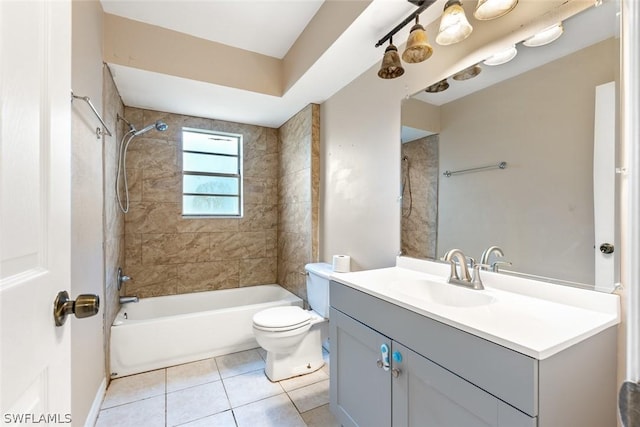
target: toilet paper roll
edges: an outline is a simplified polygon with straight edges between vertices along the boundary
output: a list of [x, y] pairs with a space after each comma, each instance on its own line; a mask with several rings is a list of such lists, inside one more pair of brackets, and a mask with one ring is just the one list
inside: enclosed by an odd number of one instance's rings
[[334, 255], [333, 258], [333, 264], [332, 264], [334, 273], [335, 272], [350, 272], [350, 256], [346, 255]]

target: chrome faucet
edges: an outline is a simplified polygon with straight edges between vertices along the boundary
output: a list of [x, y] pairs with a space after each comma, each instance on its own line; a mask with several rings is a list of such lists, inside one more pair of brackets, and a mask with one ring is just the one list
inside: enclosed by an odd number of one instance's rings
[[[470, 258], [470, 264], [473, 270], [473, 276], [470, 275], [467, 265], [467, 259], [460, 249], [453, 249], [444, 254], [443, 260], [448, 261], [451, 266], [450, 278], [449, 276], [448, 283], [459, 285], [478, 290], [484, 289], [480, 276], [479, 270], [482, 264], [475, 264], [474, 258]], [[458, 274], [457, 265], [460, 265], [461, 275]]]
[[119, 298], [119, 302], [120, 304], [131, 303], [137, 303], [139, 302], [139, 298], [136, 296], [120, 296]]
[[504, 252], [500, 247], [496, 246], [491, 246], [482, 253], [481, 258], [480, 264], [483, 264], [483, 269], [487, 270], [489, 268], [494, 272], [498, 272], [498, 265], [512, 265], [511, 262], [501, 261], [496, 260], [492, 263], [489, 263], [490, 258], [493, 253], [496, 253], [496, 258], [500, 258], [504, 256]]
[[122, 268], [119, 267], [117, 273], [117, 290], [120, 291], [124, 283], [125, 283], [132, 279], [132, 277], [123, 274]]
[[[460, 249], [451, 249], [445, 253], [443, 259], [449, 262], [451, 267], [450, 276], [448, 280], [449, 283], [457, 282], [462, 281], [470, 282], [471, 279], [467, 265], [467, 261], [465, 256]], [[458, 273], [458, 264], [460, 267], [460, 276]]]

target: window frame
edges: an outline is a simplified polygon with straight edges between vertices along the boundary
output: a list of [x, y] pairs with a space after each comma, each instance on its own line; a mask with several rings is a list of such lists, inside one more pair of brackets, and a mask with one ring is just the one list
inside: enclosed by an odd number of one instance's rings
[[[243, 183], [244, 179], [243, 168], [243, 134], [224, 132], [213, 130], [195, 128], [183, 127], [181, 131], [181, 170], [182, 174], [181, 197], [181, 214], [183, 218], [199, 219], [202, 218], [227, 218], [238, 219], [243, 217], [244, 211], [244, 204]], [[227, 214], [205, 213], [201, 214], [185, 213], [184, 204], [184, 196], [233, 197], [237, 197], [238, 201], [238, 214]], [[207, 193], [186, 193], [184, 187], [185, 176], [192, 176], [229, 177], [238, 179], [238, 194]], [[235, 139], [238, 146], [238, 155], [216, 152], [207, 152], [192, 150], [185, 150], [184, 145], [184, 136], [185, 132], [217, 136]], [[237, 173], [186, 171], [184, 167], [184, 154], [187, 153], [209, 156], [217, 156], [233, 158], [237, 158]]]

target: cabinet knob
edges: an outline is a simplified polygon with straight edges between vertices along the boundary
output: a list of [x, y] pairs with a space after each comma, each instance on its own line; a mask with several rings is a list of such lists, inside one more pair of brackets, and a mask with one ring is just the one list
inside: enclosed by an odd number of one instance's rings
[[381, 356], [382, 368], [386, 371], [388, 371], [390, 366], [389, 359], [389, 347], [387, 344], [383, 344], [380, 346]]
[[391, 373], [394, 378], [398, 378], [401, 372], [401, 370], [396, 368], [393, 368], [391, 371]]
[[376, 363], [376, 364], [378, 368], [383, 368], [383, 364], [382, 360], [378, 359]]

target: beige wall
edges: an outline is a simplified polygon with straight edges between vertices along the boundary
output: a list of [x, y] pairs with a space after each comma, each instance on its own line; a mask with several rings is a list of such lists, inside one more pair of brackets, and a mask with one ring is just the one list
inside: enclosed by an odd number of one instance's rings
[[104, 273], [105, 287], [105, 296], [103, 304], [106, 364], [107, 377], [110, 377], [109, 355], [110, 347], [110, 328], [120, 307], [118, 299], [119, 294], [117, 273], [118, 267], [124, 267], [124, 217], [117, 204], [115, 189], [119, 144], [124, 133], [124, 123], [117, 120], [117, 115], [124, 116], [124, 107], [108, 67], [104, 65], [103, 70], [103, 88], [104, 119], [108, 127], [113, 133], [113, 137], [106, 137], [103, 147], [104, 217], [104, 245], [105, 269]]
[[[96, 128], [101, 125], [87, 104], [80, 100], [74, 100], [72, 107], [72, 142], [71, 259], [71, 285], [70, 294], [73, 299], [80, 293], [96, 294], [104, 301], [103, 218], [103, 169], [102, 161], [103, 145], [108, 143], [106, 138], [96, 139]], [[88, 318], [71, 320], [72, 406], [73, 426], [83, 426], [93, 405], [105, 378], [105, 359], [103, 335], [103, 318], [105, 311], [104, 306], [98, 315]], [[102, 9], [99, 1], [72, 1], [72, 89], [76, 95], [88, 96], [98, 111], [102, 112]]]
[[302, 298], [307, 300], [305, 284], [304, 265], [318, 260], [319, 146], [319, 105], [311, 104], [287, 121], [279, 130], [280, 150], [278, 193], [278, 283]]
[[436, 258], [438, 208], [439, 148], [439, 135], [432, 135], [427, 137], [402, 144], [401, 154], [402, 158], [402, 176], [401, 180], [402, 190], [401, 247], [403, 255], [419, 258]]
[[595, 87], [616, 79], [617, 44], [615, 39], [610, 39], [444, 106], [441, 113], [440, 154], [440, 170], [455, 170], [507, 161], [508, 168], [453, 176], [440, 179], [439, 210], [439, 257], [447, 250], [455, 247], [476, 258], [489, 246], [498, 244], [505, 252], [505, 260], [513, 263], [512, 270], [585, 283], [594, 284], [593, 158]]
[[283, 95], [282, 63], [279, 59], [192, 36], [179, 32], [110, 14], [105, 14], [104, 49], [104, 58], [105, 62], [226, 86], [276, 96]]
[[410, 98], [403, 101], [402, 106], [402, 126], [407, 126], [412, 128], [424, 130], [433, 133], [440, 133], [440, 108], [413, 98]]
[[[276, 129], [125, 107], [125, 117], [138, 129], [162, 119], [170, 126], [166, 132], [152, 131], [134, 139], [129, 146], [127, 164], [131, 204], [129, 213], [125, 215], [126, 274], [134, 277], [125, 287], [126, 294], [144, 297], [192, 292], [277, 282], [277, 223], [278, 137]], [[182, 126], [242, 134], [244, 145], [244, 217], [240, 219], [191, 219], [181, 217], [181, 130]]]

